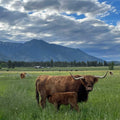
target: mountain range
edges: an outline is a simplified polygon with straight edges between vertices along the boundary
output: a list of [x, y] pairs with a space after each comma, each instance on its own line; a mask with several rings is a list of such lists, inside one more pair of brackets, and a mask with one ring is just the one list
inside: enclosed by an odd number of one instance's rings
[[19, 43], [5, 42], [1, 42], [0, 40], [0, 61], [6, 61], [10, 60], [15, 61], [24, 61], [28, 62], [35, 61], [35, 62], [40, 61], [50, 61], [51, 59], [55, 61], [68, 61], [68, 62], [76, 60], [77, 62], [80, 61], [85, 61], [83, 62], [92, 61], [98, 61], [103, 62], [103, 60], [87, 54], [79, 49], [76, 49], [62, 46], [54, 44], [50, 44], [42, 40], [38, 40], [34, 39], [33, 40], [23, 43]]

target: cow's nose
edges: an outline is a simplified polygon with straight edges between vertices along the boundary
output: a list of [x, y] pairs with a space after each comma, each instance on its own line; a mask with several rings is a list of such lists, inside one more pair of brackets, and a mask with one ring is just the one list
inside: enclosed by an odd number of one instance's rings
[[90, 92], [91, 91], [94, 89], [90, 86], [88, 86], [86, 90]]

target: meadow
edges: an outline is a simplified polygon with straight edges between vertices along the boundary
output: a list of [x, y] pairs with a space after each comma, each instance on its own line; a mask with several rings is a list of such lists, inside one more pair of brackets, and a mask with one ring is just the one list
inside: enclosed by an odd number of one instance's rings
[[[53, 105], [47, 102], [47, 105], [45, 109], [43, 109], [37, 105], [37, 103], [35, 97], [35, 81], [38, 75], [69, 75], [69, 72], [72, 72], [72, 74], [89, 75], [103, 75], [107, 72], [107, 68], [101, 68], [101, 69], [92, 67], [94, 68], [83, 68], [80, 70], [81, 68], [76, 68], [71, 70], [71, 68], [68, 69], [64, 68], [67, 71], [57, 70], [46, 71], [44, 70], [38, 70], [27, 68], [17, 68], [13, 70], [6, 71], [4, 69], [0, 71], [0, 120], [120, 120], [120, 70], [116, 68], [116, 69], [112, 71], [115, 74], [112, 76], [108, 75], [105, 79], [100, 79], [95, 85], [93, 91], [89, 93], [89, 98], [87, 102], [85, 103], [78, 103], [80, 110], [79, 114], [78, 112], [74, 110], [70, 110], [70, 105], [66, 106], [62, 105], [60, 108], [60, 111], [56, 112], [56, 110]], [[25, 79], [20, 79], [20, 78], [19, 74], [22, 72], [27, 72], [28, 74]]]

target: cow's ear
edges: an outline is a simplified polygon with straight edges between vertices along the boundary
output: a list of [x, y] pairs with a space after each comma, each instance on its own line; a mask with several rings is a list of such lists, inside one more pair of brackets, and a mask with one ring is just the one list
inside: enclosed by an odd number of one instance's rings
[[99, 79], [95, 77], [94, 79], [94, 83], [96, 83], [98, 80]]

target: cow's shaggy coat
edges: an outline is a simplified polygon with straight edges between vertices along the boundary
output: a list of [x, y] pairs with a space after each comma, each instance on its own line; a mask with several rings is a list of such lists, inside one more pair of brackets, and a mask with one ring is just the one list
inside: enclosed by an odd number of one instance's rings
[[79, 111], [79, 108], [77, 104], [77, 93], [75, 92], [58, 92], [60, 93], [55, 93], [51, 96], [48, 98], [48, 101], [53, 104], [54, 104], [58, 111], [60, 107], [60, 105], [64, 104], [65, 105], [66, 105], [70, 104], [72, 108], [73, 108], [78, 111]]

